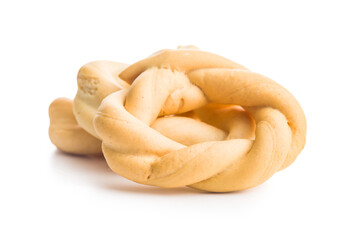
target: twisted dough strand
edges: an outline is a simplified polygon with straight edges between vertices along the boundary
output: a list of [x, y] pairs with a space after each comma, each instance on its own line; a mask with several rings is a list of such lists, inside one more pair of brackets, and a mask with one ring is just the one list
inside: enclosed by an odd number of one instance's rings
[[[291, 164], [304, 146], [305, 141], [306, 123], [302, 109], [293, 96], [279, 85], [264, 76], [248, 71], [243, 67], [219, 56], [194, 50], [166, 50], [130, 66], [119, 74], [120, 78], [132, 84], [129, 89], [117, 92], [104, 99], [94, 120], [95, 128], [103, 142], [103, 152], [109, 165], [114, 171], [127, 178], [140, 183], [166, 187], [177, 187], [187, 185], [192, 187], [209, 191], [232, 191], [253, 187], [263, 182], [275, 173]], [[176, 135], [171, 139], [151, 128], [158, 116], [176, 114], [192, 110], [199, 112], [208, 103], [239, 105], [252, 115], [256, 123], [255, 141], [249, 139], [231, 139], [231, 135], [225, 140], [219, 141], [215, 136], [211, 141], [201, 142], [187, 147], [179, 142]], [[246, 129], [252, 129], [249, 124]], [[197, 131], [207, 131], [193, 128]]]
[[95, 131], [93, 125], [93, 120], [97, 110], [102, 100], [111, 93], [129, 87], [128, 83], [118, 78], [118, 74], [128, 65], [125, 64], [107, 61], [95, 61], [85, 65], [79, 70], [77, 79], [78, 81], [78, 91], [74, 100], [63, 98], [59, 98], [55, 100], [50, 104], [49, 111], [50, 122], [49, 133], [50, 138], [54, 145], [63, 151], [68, 153], [85, 155], [90, 154], [102, 154], [101, 141]]
[[250, 71], [241, 65], [214, 54], [200, 51], [192, 47], [184, 47], [178, 50], [162, 50], [130, 66], [125, 64], [106, 61], [98, 61], [87, 64], [80, 69], [78, 76], [78, 91], [74, 101], [64, 98], [56, 99], [49, 107], [50, 123], [49, 134], [53, 143], [63, 151], [78, 154], [86, 154], [103, 153], [110, 167], [117, 173], [129, 179], [140, 183], [164, 187], [172, 187], [187, 186], [208, 191], [221, 192], [240, 190], [256, 186], [267, 180], [276, 172], [285, 168], [291, 164], [304, 147], [306, 131], [306, 122], [304, 114], [296, 99], [285, 89], [275, 82], [259, 74]]

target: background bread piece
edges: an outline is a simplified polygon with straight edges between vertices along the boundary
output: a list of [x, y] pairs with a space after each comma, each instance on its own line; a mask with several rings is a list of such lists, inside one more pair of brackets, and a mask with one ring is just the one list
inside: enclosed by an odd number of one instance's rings
[[94, 137], [82, 128], [80, 127], [75, 118], [73, 112], [73, 104], [72, 100], [65, 98], [58, 98], [51, 103], [49, 107], [49, 114], [50, 120], [49, 135], [50, 139], [55, 146], [59, 149], [65, 152], [75, 154], [101, 154], [101, 141]]

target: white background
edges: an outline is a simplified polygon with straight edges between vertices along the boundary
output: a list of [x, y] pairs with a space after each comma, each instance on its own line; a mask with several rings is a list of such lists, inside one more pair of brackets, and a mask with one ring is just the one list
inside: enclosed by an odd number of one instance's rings
[[[360, 187], [359, 125], [360, 81], [360, 8], [355, 1], [202, 1], [35, 1], [5, 1], [0, 2], [1, 153], [0, 182], [0, 239], [360, 239]], [[133, 183], [111, 172], [102, 159], [69, 156], [57, 151], [47, 137], [48, 123], [47, 107], [52, 100], [61, 96], [73, 98], [76, 92], [76, 71], [85, 63], [95, 60], [110, 60], [132, 63], [158, 50], [191, 44], [226, 57], [275, 80], [292, 92], [304, 109], [308, 123], [307, 144], [295, 163], [260, 186], [247, 191], [223, 194], [201, 193], [188, 188], [162, 189]]]

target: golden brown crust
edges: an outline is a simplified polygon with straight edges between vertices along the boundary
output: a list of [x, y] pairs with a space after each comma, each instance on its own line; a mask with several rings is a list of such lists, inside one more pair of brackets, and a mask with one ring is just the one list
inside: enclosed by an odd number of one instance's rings
[[[219, 56], [195, 50], [166, 50], [130, 66], [120, 73], [120, 78], [132, 84], [129, 89], [113, 93], [102, 102], [94, 121], [96, 131], [103, 141], [103, 151], [109, 165], [114, 171], [127, 178], [140, 183], [166, 187], [177, 187], [186, 185], [203, 190], [220, 192], [240, 190], [253, 187], [265, 181], [276, 172], [290, 165], [302, 149], [305, 143], [306, 124], [304, 114], [300, 106], [292, 95], [277, 83], [259, 74], [247, 70], [241, 66]], [[171, 117], [159, 119], [161, 115], [177, 114], [194, 110], [197, 118], [207, 124], [211, 124], [216, 130], [189, 123], [185, 124], [182, 118]], [[229, 114], [228, 120], [217, 120], [208, 103], [223, 104], [212, 106], [213, 110], [225, 118]], [[208, 140], [189, 141], [197, 138], [188, 132], [194, 132]], [[177, 130], [164, 126], [167, 124], [177, 126]], [[236, 107], [223, 105], [239, 105], [248, 112]], [[244, 112], [243, 119], [236, 111]], [[254, 120], [256, 124], [255, 139], [254, 141]], [[159, 127], [159, 132], [150, 127]]]
[[64, 99], [56, 100], [50, 107], [51, 124], [49, 134], [54, 144], [64, 151], [81, 154], [99, 151], [99, 146], [102, 140], [102, 151], [111, 169], [122, 176], [139, 183], [164, 187], [173, 187], [188, 186], [206, 191], [221, 192], [240, 190], [256, 186], [270, 178], [274, 173], [287, 167], [294, 161], [305, 145], [306, 127], [305, 116], [300, 105], [292, 95], [280, 85], [266, 77], [250, 71], [244, 67], [223, 57], [188, 46], [173, 50], [162, 50], [143, 60], [129, 66], [124, 64], [104, 61], [92, 62], [81, 68], [78, 75], [78, 92], [74, 100], [73, 114], [70, 109], [72, 102]]

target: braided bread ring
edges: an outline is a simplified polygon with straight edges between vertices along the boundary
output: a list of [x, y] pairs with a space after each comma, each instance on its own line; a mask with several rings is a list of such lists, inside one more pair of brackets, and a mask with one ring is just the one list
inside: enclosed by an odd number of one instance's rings
[[[110, 167], [116, 172], [129, 179], [140, 183], [165, 187], [176, 187], [188, 185], [195, 188], [209, 191], [222, 192], [239, 190], [253, 187], [265, 181], [277, 171], [289, 166], [295, 159], [305, 145], [306, 123], [304, 113], [296, 100], [289, 92], [273, 81], [261, 75], [247, 70], [240, 65], [216, 55], [195, 50], [166, 50], [130, 66], [119, 74], [120, 78], [132, 84], [129, 89], [116, 92], [104, 99], [94, 120], [96, 131], [103, 141], [103, 152]], [[231, 138], [230, 135], [225, 141], [211, 141], [195, 144], [188, 147], [166, 137], [150, 127], [159, 116], [175, 114], [192, 110], [199, 112], [209, 101], [220, 104], [241, 105], [256, 121], [255, 140]]]
[[[79, 71], [77, 79], [78, 83], [78, 91], [74, 101], [64, 98], [60, 98], [53, 101], [49, 108], [50, 123], [49, 134], [51, 141], [62, 151], [74, 154], [101, 154], [101, 141], [95, 131], [93, 125], [93, 120], [96, 112], [102, 100], [109, 94], [119, 90], [128, 88], [130, 85], [118, 77], [119, 73], [128, 65], [121, 63], [106, 61], [95, 61], [82, 66]], [[169, 119], [160, 119], [161, 124], [155, 122], [153, 127], [172, 138], [176, 133], [178, 141], [182, 141], [181, 137], [184, 132], [185, 128], [192, 129], [197, 127], [203, 128], [202, 135], [189, 133], [187, 138], [182, 140], [188, 144], [192, 144], [212, 139], [215, 140], [220, 140], [219, 136], [211, 135], [211, 132], [216, 131], [222, 133], [220, 130], [206, 124], [186, 118], [177, 117], [177, 123], [181, 122], [183, 127], [181, 131], [166, 131], [167, 127], [171, 126]]]

